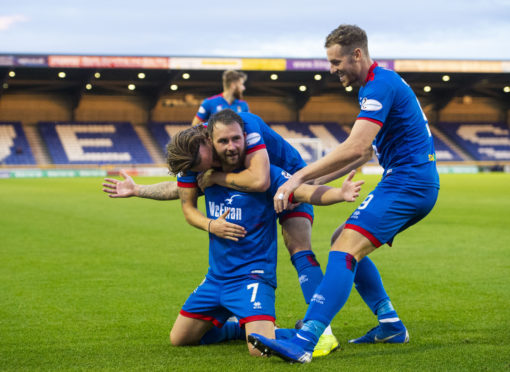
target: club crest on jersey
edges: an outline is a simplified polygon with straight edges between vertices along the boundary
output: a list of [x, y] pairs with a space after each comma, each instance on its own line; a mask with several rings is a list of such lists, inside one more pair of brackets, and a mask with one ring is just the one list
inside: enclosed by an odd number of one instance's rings
[[231, 205], [233, 201], [233, 200], [235, 197], [239, 197], [242, 195], [238, 194], [235, 194], [233, 195], [229, 198], [225, 199], [225, 201], [227, 205]]
[[223, 106], [221, 105], [217, 105], [216, 108], [216, 112], [218, 112], [222, 110], [223, 108]]
[[361, 110], [366, 111], [377, 111], [381, 109], [382, 109], [383, 105], [378, 101], [374, 99], [367, 99], [366, 97], [362, 99], [361, 104]]
[[247, 146], [250, 146], [255, 144], [260, 141], [261, 137], [261, 135], [260, 134], [255, 132], [256, 133], [251, 133], [246, 136], [246, 142]]
[[205, 114], [206, 112], [205, 108], [202, 106], [200, 106], [198, 112], [202, 114]]
[[282, 176], [288, 179], [292, 178], [291, 177], [291, 174], [287, 172], [282, 170], [281, 175], [282, 173]]

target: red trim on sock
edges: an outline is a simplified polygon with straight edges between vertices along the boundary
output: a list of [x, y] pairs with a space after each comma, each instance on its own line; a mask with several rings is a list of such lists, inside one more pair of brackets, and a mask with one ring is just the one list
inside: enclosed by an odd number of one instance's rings
[[320, 266], [318, 262], [313, 255], [306, 255], [306, 257], [309, 262], [312, 266]]

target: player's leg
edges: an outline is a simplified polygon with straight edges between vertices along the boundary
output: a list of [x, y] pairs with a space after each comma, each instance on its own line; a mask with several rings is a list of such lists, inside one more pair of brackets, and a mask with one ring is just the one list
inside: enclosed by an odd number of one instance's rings
[[296, 270], [304, 298], [306, 303], [309, 304], [315, 290], [320, 283], [323, 277], [323, 273], [321, 269], [320, 265], [316, 259], [311, 247], [311, 237], [312, 225], [310, 219], [303, 217], [288, 217], [284, 219], [281, 217], [282, 234], [285, 245], [289, 252], [292, 263]]
[[369, 257], [364, 257], [358, 264], [354, 282], [357, 290], [361, 297], [377, 317], [379, 324], [363, 336], [349, 341], [351, 343], [374, 343], [378, 342], [391, 343], [407, 343], [409, 339], [408, 331], [400, 319], [389, 298], [383, 285], [382, 280], [375, 264], [371, 261]]
[[[293, 264], [297, 272], [300, 284], [306, 303], [309, 304], [312, 297], [323, 278], [323, 274], [320, 265], [316, 259], [311, 247], [311, 234], [312, 228], [313, 210], [311, 206], [307, 204], [302, 204], [287, 214], [283, 214], [280, 218], [284, 242], [289, 252]], [[333, 334], [329, 324], [325, 329], [320, 341], [316, 346], [314, 353], [314, 357], [325, 356], [339, 347], [339, 342]], [[303, 215], [307, 217], [300, 217]]]
[[170, 343], [175, 346], [196, 345], [200, 344], [200, 341], [205, 334], [214, 326], [212, 322], [206, 320], [187, 317], [179, 314], [174, 324], [170, 333]]
[[[378, 318], [380, 325], [384, 328], [383, 332], [385, 336], [379, 335], [378, 340], [386, 339], [389, 342], [407, 342], [409, 338], [406, 330], [395, 311], [383, 285], [381, 277], [377, 268], [368, 256], [358, 262], [354, 282], [356, 289], [364, 301], [372, 311]], [[350, 341], [352, 343], [374, 343], [377, 326], [371, 330], [367, 335]], [[339, 237], [345, 225], [344, 223], [336, 229], [331, 238], [332, 244]], [[387, 338], [391, 336], [395, 336], [390, 339]]]
[[[247, 335], [252, 333], [256, 333], [264, 336], [269, 339], [275, 339], [275, 329], [273, 321], [264, 320], [259, 321], [254, 321], [245, 323], [245, 330]], [[247, 344], [249, 351], [250, 355], [255, 356], [262, 356], [261, 352], [254, 347], [248, 340], [246, 337]]]
[[220, 301], [221, 295], [222, 283], [208, 276], [191, 294], [186, 301], [183, 306], [171, 332], [170, 339], [173, 345], [209, 344], [216, 343], [233, 339], [242, 339], [245, 337], [240, 327], [238, 322], [228, 322], [227, 320], [232, 313], [222, 307]]
[[311, 361], [314, 348], [325, 328], [343, 306], [347, 300], [353, 284], [357, 259], [361, 259], [376, 248], [366, 237], [354, 230], [346, 229], [342, 233], [331, 249], [325, 275], [312, 299], [304, 320], [304, 324], [295, 337], [289, 340], [277, 341], [267, 339], [258, 335], [251, 335], [250, 341], [262, 352], [269, 348], [269, 352], [281, 357], [285, 360], [302, 363]]

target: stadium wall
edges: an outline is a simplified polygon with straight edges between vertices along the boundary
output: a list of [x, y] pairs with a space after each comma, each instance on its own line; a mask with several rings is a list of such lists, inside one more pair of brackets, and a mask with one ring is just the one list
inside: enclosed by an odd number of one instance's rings
[[507, 122], [506, 113], [493, 100], [482, 97], [471, 98], [473, 97], [456, 97], [449, 102], [439, 113], [439, 121], [444, 122]]
[[34, 124], [40, 121], [65, 121], [72, 120], [73, 111], [72, 108], [72, 98], [62, 95], [53, 95], [49, 93], [47, 94], [18, 94], [4, 95], [0, 101], [0, 120], [5, 121], [19, 121], [25, 124]]
[[102, 96], [84, 95], [75, 111], [75, 121], [127, 121], [136, 124], [148, 123], [149, 119], [148, 104], [136, 97], [122, 96]]

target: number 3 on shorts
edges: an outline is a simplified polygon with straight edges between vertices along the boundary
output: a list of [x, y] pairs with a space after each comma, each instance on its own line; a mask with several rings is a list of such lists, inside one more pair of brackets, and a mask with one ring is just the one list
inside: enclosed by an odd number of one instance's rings
[[369, 194], [365, 199], [360, 205], [357, 209], [360, 210], [365, 209], [373, 198], [374, 196], [373, 194]]
[[250, 302], [254, 302], [255, 301], [258, 289], [259, 283], [254, 283], [247, 285], [247, 290], [253, 289], [253, 290]]

